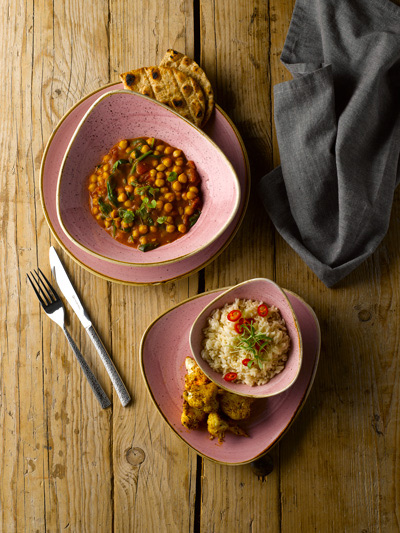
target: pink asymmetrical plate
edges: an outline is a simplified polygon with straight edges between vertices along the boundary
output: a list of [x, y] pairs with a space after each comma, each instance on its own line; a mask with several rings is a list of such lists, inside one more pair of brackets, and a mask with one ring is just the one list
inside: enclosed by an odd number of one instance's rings
[[175, 433], [199, 454], [218, 463], [235, 465], [249, 463], [266, 453], [286, 432], [303, 406], [312, 386], [318, 364], [320, 349], [320, 329], [317, 317], [309, 305], [297, 295], [289, 291], [284, 290], [297, 317], [303, 341], [303, 361], [299, 375], [293, 385], [281, 394], [268, 398], [257, 399], [252, 406], [252, 416], [247, 420], [239, 423], [250, 437], [246, 438], [227, 433], [224, 441], [221, 445], [216, 439], [210, 441], [206, 427], [190, 431], [181, 425], [182, 395], [184, 388], [185, 358], [191, 355], [189, 340], [189, 333], [194, 320], [201, 310], [227, 289], [219, 289], [196, 296], [179, 304], [156, 319], [146, 330], [141, 341], [140, 354], [141, 370], [151, 396], [159, 412]]
[[244, 215], [248, 200], [250, 187], [250, 179], [248, 159], [244, 145], [236, 128], [224, 112], [217, 106], [204, 131], [219, 147], [231, 163], [238, 177], [241, 195], [240, 204], [235, 216], [220, 236], [209, 245], [199, 251], [174, 263], [149, 266], [111, 263], [84, 250], [71, 241], [63, 230], [57, 216], [57, 203], [56, 199], [58, 176], [68, 146], [80, 122], [93, 103], [101, 96], [113, 91], [124, 88], [121, 83], [113, 83], [88, 95], [69, 110], [59, 123], [49, 140], [42, 159], [40, 192], [44, 214], [52, 232], [59, 244], [78, 264], [97, 275], [111, 281], [134, 285], [157, 284], [184, 277], [197, 271], [215, 259], [226, 247], [232, 239], [239, 227]]

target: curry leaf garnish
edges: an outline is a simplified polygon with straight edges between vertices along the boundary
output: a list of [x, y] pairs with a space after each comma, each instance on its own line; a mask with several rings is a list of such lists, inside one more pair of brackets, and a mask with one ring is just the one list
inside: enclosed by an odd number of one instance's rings
[[201, 213], [201, 211], [198, 211], [192, 215], [189, 219], [189, 227], [192, 227], [197, 221]]
[[129, 163], [129, 161], [125, 159], [118, 159], [114, 164], [112, 168], [112, 173], [114, 173], [117, 169], [119, 165], [125, 164]]
[[168, 181], [171, 182], [175, 181], [178, 177], [177, 173], [173, 171], [171, 172], [170, 173], [167, 178]]
[[99, 198], [98, 203], [100, 210], [103, 215], [108, 216], [113, 209], [112, 206], [104, 202], [102, 198]]
[[146, 252], [154, 249], [161, 245], [160, 244], [156, 242], [152, 243], [148, 243], [139, 245], [138, 249], [141, 251]]
[[107, 181], [107, 192], [108, 198], [111, 203], [116, 206], [118, 201], [113, 189], [113, 187], [110, 178]]

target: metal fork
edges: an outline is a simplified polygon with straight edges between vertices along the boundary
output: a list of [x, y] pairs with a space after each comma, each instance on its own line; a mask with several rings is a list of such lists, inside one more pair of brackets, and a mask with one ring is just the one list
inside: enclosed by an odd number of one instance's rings
[[45, 313], [57, 324], [61, 327], [93, 391], [102, 408], [106, 408], [110, 406], [111, 402], [95, 376], [89, 367], [81, 353], [67, 330], [65, 326], [65, 312], [63, 304], [57, 293], [39, 267], [37, 272], [36, 270], [26, 275], [34, 290]]

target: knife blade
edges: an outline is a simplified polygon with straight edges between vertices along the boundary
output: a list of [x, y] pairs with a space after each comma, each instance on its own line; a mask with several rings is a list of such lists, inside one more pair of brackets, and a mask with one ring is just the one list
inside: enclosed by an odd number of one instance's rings
[[113, 362], [96, 331], [72, 284], [64, 267], [54, 247], [50, 246], [49, 256], [52, 273], [61, 291], [77, 316], [91, 339], [106, 369], [121, 402], [124, 407], [130, 402], [131, 398]]

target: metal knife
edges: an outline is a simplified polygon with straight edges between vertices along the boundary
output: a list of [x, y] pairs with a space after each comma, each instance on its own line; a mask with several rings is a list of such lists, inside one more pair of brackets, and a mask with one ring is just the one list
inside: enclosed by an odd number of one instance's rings
[[79, 319], [93, 343], [105, 367], [114, 387], [121, 402], [124, 407], [132, 400], [112, 360], [107, 352], [94, 327], [76, 292], [58, 255], [54, 247], [50, 246], [49, 254], [51, 269], [53, 275], [57, 282], [58, 286]]

